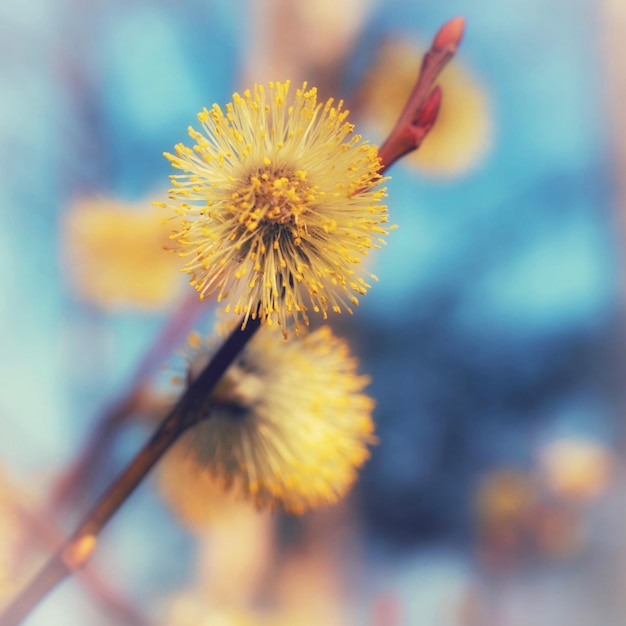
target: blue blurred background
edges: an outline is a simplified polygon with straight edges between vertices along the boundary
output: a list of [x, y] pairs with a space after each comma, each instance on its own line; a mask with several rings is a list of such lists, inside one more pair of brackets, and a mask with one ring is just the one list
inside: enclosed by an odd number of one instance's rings
[[[420, 53], [445, 21], [459, 14], [467, 18], [467, 33], [458, 54], [442, 78], [444, 97], [440, 136], [425, 140], [423, 162], [406, 160], [393, 167], [388, 185], [391, 220], [399, 226], [370, 264], [379, 279], [353, 317], [336, 320], [336, 331], [348, 337], [372, 383], [379, 442], [351, 498], [337, 507], [297, 519], [250, 515], [230, 536], [223, 526], [190, 531], [161, 499], [153, 480], [142, 486], [105, 531], [94, 566], [150, 624], [215, 624], [218, 609], [223, 623], [495, 626], [625, 624], [626, 498], [623, 461], [624, 359], [622, 252], [626, 131], [617, 103], [624, 92], [626, 5], [618, 0], [531, 0], [462, 2], [242, 0], [143, 1], [11, 0], [0, 5], [0, 194], [3, 222], [0, 232], [1, 334], [0, 461], [16, 490], [31, 493], [34, 511], [75, 457], [110, 401], [124, 393], [143, 354], [186, 292], [184, 277], [171, 300], [150, 310], [96, 305], [72, 282], [70, 266], [87, 262], [67, 247], [67, 214], [82, 199], [95, 197], [144, 208], [168, 187], [169, 166], [161, 153], [181, 141], [201, 108], [229, 101], [234, 90], [271, 79], [318, 84], [322, 97], [345, 97], [359, 131], [377, 143], [402, 105], [390, 81], [402, 82], [401, 62], [417, 75]], [[70, 580], [26, 622], [34, 626], [123, 623], [103, 598]], [[64, 533], [151, 431], [146, 421], [134, 420], [119, 431], [87, 496], [57, 523]], [[258, 578], [213, 596], [227, 562], [239, 577], [253, 570]], [[201, 330], [211, 328], [210, 311], [194, 325]], [[225, 616], [235, 606], [251, 621]], [[233, 549], [240, 542], [250, 549], [235, 559]], [[264, 545], [253, 565], [245, 559]]]

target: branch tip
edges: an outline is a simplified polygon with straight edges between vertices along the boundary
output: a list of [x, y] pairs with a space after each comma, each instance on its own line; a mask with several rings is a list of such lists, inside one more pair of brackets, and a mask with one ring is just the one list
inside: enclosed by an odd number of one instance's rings
[[464, 34], [466, 19], [462, 16], [458, 16], [445, 23], [440, 29], [434, 39], [431, 49], [435, 51], [443, 50], [445, 48], [449, 48], [453, 53], [458, 47]]

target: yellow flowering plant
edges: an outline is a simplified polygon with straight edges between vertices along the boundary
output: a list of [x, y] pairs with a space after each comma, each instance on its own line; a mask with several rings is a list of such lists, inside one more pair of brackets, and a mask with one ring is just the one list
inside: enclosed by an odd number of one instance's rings
[[388, 230], [382, 183], [385, 170], [397, 159], [417, 148], [435, 123], [441, 100], [441, 90], [432, 84], [455, 52], [464, 33], [464, 18], [455, 18], [441, 28], [424, 58], [417, 82], [396, 125], [379, 151], [354, 135], [342, 103], [318, 105], [316, 90], [303, 87], [289, 100], [289, 83], [274, 83], [235, 95], [224, 113], [217, 104], [199, 115], [203, 131], [190, 130], [194, 148], [179, 144], [169, 159], [183, 174], [174, 175], [170, 201], [161, 205], [173, 212], [173, 237], [187, 261], [185, 268], [201, 298], [214, 292], [240, 320], [207, 361], [192, 359], [188, 386], [154, 434], [102, 495], [74, 532], [0, 616], [0, 626], [19, 625], [50, 589], [90, 560], [101, 530], [152, 468], [182, 435], [188, 434], [198, 463], [260, 505], [281, 505], [294, 513], [335, 500], [345, 493], [368, 455], [367, 445], [373, 443], [372, 400], [362, 392], [368, 378], [356, 374], [357, 364], [345, 345], [325, 327], [286, 342], [279, 337], [308, 324], [309, 309], [325, 318], [328, 311], [350, 311], [373, 278], [359, 267], [362, 256], [381, 243]]

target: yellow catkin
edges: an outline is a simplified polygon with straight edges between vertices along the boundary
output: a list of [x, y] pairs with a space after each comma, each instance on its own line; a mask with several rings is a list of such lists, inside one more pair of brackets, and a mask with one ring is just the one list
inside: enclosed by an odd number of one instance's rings
[[184, 268], [201, 299], [215, 293], [227, 312], [282, 324], [293, 318], [297, 334], [301, 322], [307, 323], [310, 310], [325, 317], [329, 311], [351, 311], [368, 288], [372, 275], [360, 267], [362, 257], [385, 241], [381, 237], [387, 234], [387, 214], [377, 149], [354, 134], [342, 102], [317, 103], [317, 91], [304, 85], [291, 96], [288, 83], [275, 82], [236, 94], [224, 110], [217, 105], [198, 114], [201, 131], [188, 128], [194, 146], [176, 145], [174, 154], [164, 154], [179, 173], [171, 176], [172, 187], [166, 207], [179, 220], [173, 237], [181, 246], [180, 255], [187, 260]]
[[[358, 360], [351, 355], [345, 342], [335, 337], [327, 326], [287, 342], [277, 341], [280, 329], [262, 327], [228, 371], [214, 393], [210, 418], [196, 426], [187, 436], [190, 457], [212, 476], [250, 498], [260, 507], [282, 505], [288, 512], [301, 513], [309, 508], [335, 502], [344, 495], [357, 478], [357, 471], [369, 457], [368, 445], [376, 443], [371, 415], [375, 404], [363, 391], [370, 379], [357, 373]], [[207, 361], [210, 350], [205, 346], [190, 356], [190, 379], [194, 378]]]

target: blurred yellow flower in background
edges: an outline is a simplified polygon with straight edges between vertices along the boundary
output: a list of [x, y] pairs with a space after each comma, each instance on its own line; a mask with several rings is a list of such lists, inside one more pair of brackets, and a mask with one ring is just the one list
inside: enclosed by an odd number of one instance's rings
[[159, 622], [163, 626], [319, 626], [320, 622], [316, 620], [305, 612], [295, 613], [278, 609], [233, 608], [213, 604], [202, 589], [190, 589], [172, 597], [166, 611], [165, 621]]
[[515, 567], [535, 548], [532, 539], [533, 526], [537, 511], [538, 497], [536, 486], [528, 474], [518, 469], [502, 467], [493, 470], [482, 478], [474, 495], [474, 511], [476, 524], [478, 553], [483, 564], [489, 568], [497, 571]]
[[370, 285], [365, 281], [375, 277], [358, 267], [364, 254], [382, 244], [388, 212], [381, 201], [384, 197], [376, 148], [354, 135], [342, 102], [318, 104], [316, 88], [307, 89], [306, 83], [290, 98], [289, 83], [270, 83], [267, 89], [259, 85], [233, 97], [225, 112], [216, 104], [197, 115], [203, 132], [189, 128], [189, 136], [196, 142], [192, 149], [182, 144], [175, 145], [175, 155], [165, 153], [173, 167], [185, 173], [171, 176], [170, 203], [154, 203], [172, 210], [181, 220], [175, 237], [182, 247], [181, 256], [190, 257], [184, 267], [201, 299], [217, 291], [217, 300], [226, 302], [225, 310], [249, 317], [282, 324], [293, 317], [297, 334], [300, 319], [308, 325], [308, 309], [327, 315], [327, 310], [351, 312]]
[[[440, 110], [436, 122], [419, 149], [405, 157], [404, 163], [432, 176], [457, 176], [465, 173], [478, 164], [491, 145], [493, 132], [488, 95], [478, 81], [460, 63], [456, 62], [446, 68], [437, 82], [442, 88], [443, 96]], [[381, 45], [366, 75], [360, 91], [361, 114], [384, 136], [391, 130], [399, 115], [401, 103], [406, 101], [414, 85], [424, 51], [408, 41], [388, 39]]]
[[531, 513], [536, 497], [535, 488], [530, 478], [519, 470], [502, 468], [485, 476], [482, 480], [476, 493], [475, 507], [479, 523], [488, 526], [499, 524], [516, 524], [523, 523]]
[[63, 260], [71, 283], [80, 297], [89, 303], [108, 311], [127, 309], [148, 311], [165, 307], [173, 301], [176, 295], [180, 269], [174, 257], [165, 251], [164, 247], [172, 247], [172, 243], [162, 225], [162, 220], [148, 204], [147, 208], [106, 198], [88, 197], [76, 201], [64, 217], [64, 231]]
[[219, 607], [214, 606], [209, 602], [203, 590], [187, 590], [172, 597], [166, 610], [166, 617], [161, 623], [165, 626], [258, 626], [262, 623], [254, 613], [248, 610]]
[[584, 501], [592, 499], [603, 493], [608, 487], [612, 479], [614, 471], [614, 461], [612, 453], [607, 446], [599, 442], [582, 438], [564, 438], [553, 441], [540, 450], [539, 463], [542, 481], [555, 494], [567, 499]]
[[[288, 342], [278, 341], [279, 330], [263, 327], [253, 338], [226, 373], [213, 394], [210, 418], [198, 424], [186, 436], [191, 455], [201, 467], [239, 493], [250, 496], [259, 507], [282, 504], [288, 512], [300, 513], [308, 508], [336, 502], [356, 480], [357, 470], [369, 456], [368, 445], [374, 443], [372, 412], [375, 402], [361, 391], [370, 380], [357, 374], [357, 360], [350, 355], [346, 342], [336, 338], [327, 326]], [[195, 336], [190, 343], [197, 349], [190, 357], [190, 375], [192, 379], [207, 364], [210, 350]]]

